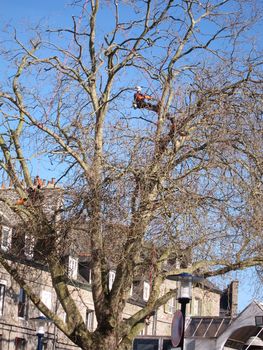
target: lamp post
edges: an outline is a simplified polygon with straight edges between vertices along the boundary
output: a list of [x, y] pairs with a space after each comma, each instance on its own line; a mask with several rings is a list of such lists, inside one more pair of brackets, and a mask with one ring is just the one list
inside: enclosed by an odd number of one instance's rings
[[47, 318], [44, 316], [38, 316], [40, 317], [30, 318], [30, 320], [34, 321], [35, 324], [37, 328], [37, 332], [36, 334], [38, 339], [37, 346], [37, 350], [43, 350], [43, 340], [45, 333], [45, 324], [49, 322], [53, 322], [48, 318]]
[[200, 281], [204, 279], [202, 277], [194, 276], [188, 273], [180, 273], [182, 274], [173, 275], [169, 275], [166, 279], [177, 281], [179, 282], [177, 293], [177, 299], [181, 305], [181, 311], [183, 319], [182, 330], [182, 334], [178, 347], [182, 350], [184, 349], [184, 340], [185, 326], [186, 306], [190, 301], [192, 298], [192, 283]]
[[39, 326], [37, 333], [38, 341], [37, 346], [37, 350], [42, 350], [43, 348], [43, 339], [45, 332], [44, 326]]
[[181, 310], [183, 318], [183, 323], [182, 336], [180, 342], [178, 346], [179, 347], [183, 350], [184, 348], [184, 342], [185, 324], [186, 310], [186, 306], [190, 301], [192, 298], [192, 280], [193, 276], [189, 274], [185, 273], [183, 273], [178, 277], [180, 277], [179, 281], [180, 281], [178, 288], [178, 292], [177, 297], [178, 300], [181, 305]]

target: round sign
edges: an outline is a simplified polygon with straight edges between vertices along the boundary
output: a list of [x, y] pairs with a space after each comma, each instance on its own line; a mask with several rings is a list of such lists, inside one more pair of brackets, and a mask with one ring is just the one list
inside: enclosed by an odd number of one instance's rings
[[179, 344], [181, 340], [183, 333], [183, 316], [181, 311], [179, 310], [177, 310], [174, 314], [172, 322], [171, 331], [171, 338], [173, 347], [177, 347]]

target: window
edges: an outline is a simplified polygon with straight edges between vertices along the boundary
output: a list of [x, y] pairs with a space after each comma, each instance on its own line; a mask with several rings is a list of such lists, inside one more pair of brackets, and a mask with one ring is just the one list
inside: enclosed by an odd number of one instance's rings
[[163, 339], [163, 343], [162, 350], [168, 350], [173, 349], [173, 347], [172, 343], [170, 339]]
[[156, 311], [153, 316], [152, 319], [152, 335], [156, 335], [157, 331], [157, 322], [158, 324], [157, 320], [158, 319], [157, 317], [157, 312], [159, 311]]
[[[41, 300], [46, 306], [47, 307], [51, 310], [52, 310], [52, 296], [51, 292], [44, 290], [42, 290], [41, 293]], [[40, 313], [40, 316], [45, 316], [44, 314]]]
[[180, 269], [181, 265], [180, 267], [181, 263], [180, 261], [177, 257], [176, 260], [175, 265], [176, 269]]
[[196, 298], [196, 296], [193, 301], [193, 316], [201, 316], [202, 314], [202, 302], [200, 298]]
[[2, 316], [4, 311], [4, 304], [5, 294], [6, 282], [4, 281], [0, 281], [0, 316]]
[[28, 315], [27, 316], [28, 308], [27, 297], [24, 289], [22, 288], [20, 288], [18, 302], [18, 317], [26, 319]]
[[111, 290], [115, 279], [116, 274], [115, 271], [110, 271], [109, 274], [109, 290]]
[[12, 228], [11, 228], [7, 226], [2, 226], [1, 235], [1, 249], [6, 252], [7, 251], [11, 248], [12, 234]]
[[159, 348], [159, 339], [144, 339], [146, 338], [142, 339], [138, 338], [134, 340], [133, 345], [133, 350], [158, 350]]
[[78, 273], [78, 258], [74, 258], [70, 256], [69, 255], [68, 264], [68, 277], [72, 279], [77, 279]]
[[177, 305], [177, 301], [176, 297], [174, 297], [170, 299], [169, 300], [167, 303], [166, 312], [170, 314], [174, 314], [175, 310], [176, 312]]
[[144, 336], [145, 334], [145, 326], [141, 331], [140, 329], [139, 336]]
[[87, 309], [86, 312], [86, 326], [89, 331], [93, 331], [94, 323], [94, 311], [89, 309]]
[[87, 283], [91, 284], [92, 282], [92, 274], [91, 269], [87, 263], [83, 262], [79, 262], [78, 267], [78, 271], [81, 277], [82, 276], [84, 278]]
[[263, 326], [263, 316], [255, 316], [255, 322], [256, 326], [261, 327]]
[[27, 341], [23, 338], [16, 337], [15, 340], [15, 350], [24, 350], [25, 348], [26, 342]]
[[144, 282], [143, 285], [143, 299], [144, 301], [148, 301], [150, 294], [150, 286], [148, 282]]

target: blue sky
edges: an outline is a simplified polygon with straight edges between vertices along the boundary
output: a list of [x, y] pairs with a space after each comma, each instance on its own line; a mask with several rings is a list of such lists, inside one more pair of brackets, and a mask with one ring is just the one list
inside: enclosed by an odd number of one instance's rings
[[8, 0], [1, 0], [1, 6], [2, 10], [0, 15], [1, 23], [8, 22], [14, 25], [23, 27], [27, 23], [37, 23], [40, 21], [38, 20], [50, 22], [57, 23], [64, 21], [67, 17], [65, 16], [66, 12], [69, 16], [72, 11], [72, 7], [66, 6], [64, 0], [47, 0], [43, 1], [25, 0], [21, 1], [17, 0], [6, 1]]
[[[43, 26], [48, 25], [62, 27], [72, 23], [71, 16], [75, 14], [80, 14], [81, 10], [79, 7], [74, 9], [70, 6], [66, 5], [66, 1], [62, 0], [47, 0], [43, 1], [27, 0], [1, 0], [1, 12], [0, 17], [1, 29], [4, 30], [11, 26], [17, 28], [18, 33], [22, 36], [26, 36], [27, 34], [28, 27], [33, 27], [39, 23]], [[251, 300], [254, 297], [253, 292], [253, 281], [249, 272], [233, 273], [232, 277], [237, 279], [241, 278], [239, 289], [239, 310], [242, 310]], [[109, 25], [109, 20], [106, 15], [104, 25]], [[0, 63], [0, 68], [3, 69], [1, 62]]]

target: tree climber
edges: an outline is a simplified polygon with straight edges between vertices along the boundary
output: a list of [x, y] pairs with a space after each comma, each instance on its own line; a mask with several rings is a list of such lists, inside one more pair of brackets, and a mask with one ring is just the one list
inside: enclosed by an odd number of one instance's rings
[[25, 204], [27, 200], [27, 198], [20, 198], [16, 201], [16, 205], [25, 205]]
[[41, 178], [37, 175], [35, 179], [34, 180], [34, 185], [37, 189], [41, 189], [42, 185], [43, 187], [43, 182]]
[[[136, 108], [143, 109], [147, 109], [156, 112], [158, 115], [160, 111], [160, 101], [156, 104], [152, 104], [148, 102], [145, 101], [148, 100], [153, 100], [152, 96], [145, 94], [141, 92], [141, 88], [140, 86], [136, 86], [135, 88], [136, 92], [134, 95], [133, 106], [136, 110]], [[170, 128], [170, 132], [173, 133], [177, 132], [180, 136], [187, 136], [188, 134], [185, 130], [176, 123], [176, 119], [175, 115], [171, 115], [168, 111], [165, 115], [165, 117], [169, 120], [171, 124]]]
[[28, 196], [28, 198], [19, 198], [16, 202], [17, 205], [24, 205], [28, 203], [26, 199], [30, 199], [32, 203], [34, 203], [38, 200], [39, 201], [43, 200], [43, 194], [38, 190], [41, 190], [43, 185], [43, 180], [37, 175], [34, 180], [33, 185], [33, 187], [30, 187], [26, 189]]
[[154, 112], [159, 113], [160, 107], [159, 103], [158, 103], [155, 105], [145, 101], [146, 100], [151, 100], [153, 99], [150, 95], [144, 94], [141, 92], [141, 88], [140, 86], [136, 86], [135, 91], [136, 89], [136, 94], [135, 92], [134, 96], [133, 106], [135, 109], [138, 108], [140, 109], [143, 108], [154, 111]]

